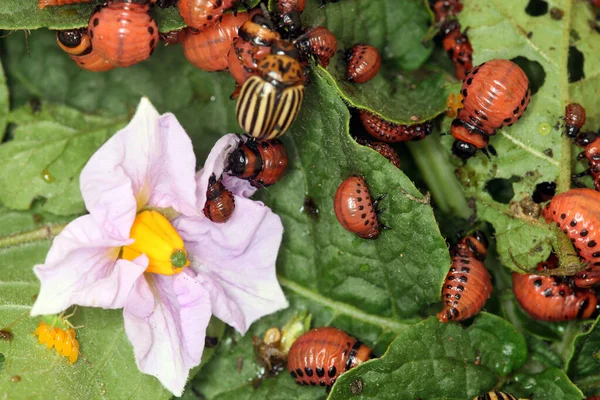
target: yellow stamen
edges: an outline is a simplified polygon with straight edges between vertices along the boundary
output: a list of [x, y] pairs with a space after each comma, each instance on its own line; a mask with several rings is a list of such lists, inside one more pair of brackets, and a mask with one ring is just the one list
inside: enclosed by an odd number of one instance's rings
[[133, 244], [123, 247], [121, 258], [132, 261], [144, 253], [149, 259], [149, 264], [145, 272], [167, 275], [173, 275], [179, 273], [190, 264], [184, 245], [183, 241], [180, 236], [167, 219], [160, 213], [156, 211], [143, 211], [137, 215], [130, 233], [130, 237], [136, 241]]

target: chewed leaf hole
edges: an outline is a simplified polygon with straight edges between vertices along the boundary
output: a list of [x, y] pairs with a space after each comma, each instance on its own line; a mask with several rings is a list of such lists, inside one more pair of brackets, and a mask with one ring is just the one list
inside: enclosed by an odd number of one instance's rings
[[546, 74], [544, 69], [540, 63], [536, 61], [532, 61], [524, 57], [519, 56], [511, 60], [522, 68], [529, 80], [531, 92], [532, 95], [538, 92], [545, 82]]
[[568, 67], [569, 83], [573, 83], [585, 78], [584, 69], [584, 55], [574, 46], [570, 46], [569, 49], [568, 63]]
[[491, 196], [495, 201], [504, 204], [509, 204], [511, 200], [514, 196], [513, 184], [521, 179], [515, 175], [509, 179], [501, 178], [492, 179], [485, 184], [485, 189]]
[[535, 17], [541, 16], [545, 15], [548, 11], [548, 4], [546, 1], [542, 0], [530, 0], [528, 4], [525, 9], [525, 12], [529, 15]]

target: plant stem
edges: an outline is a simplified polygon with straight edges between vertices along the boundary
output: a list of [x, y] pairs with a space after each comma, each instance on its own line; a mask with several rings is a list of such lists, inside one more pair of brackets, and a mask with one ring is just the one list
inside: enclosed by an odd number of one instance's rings
[[463, 194], [462, 187], [460, 183], [454, 174], [454, 167], [449, 161], [447, 155], [438, 139], [430, 136], [424, 140], [416, 142], [408, 143], [408, 148], [417, 166], [429, 188], [436, 204], [442, 212], [466, 219], [472, 215], [472, 211], [469, 207]]
[[46, 240], [51, 239], [58, 235], [66, 226], [66, 224], [57, 224], [55, 225], [46, 225], [40, 228], [30, 231], [16, 233], [5, 237], [0, 238], [0, 249], [5, 248], [14, 247], [22, 244], [39, 240]]

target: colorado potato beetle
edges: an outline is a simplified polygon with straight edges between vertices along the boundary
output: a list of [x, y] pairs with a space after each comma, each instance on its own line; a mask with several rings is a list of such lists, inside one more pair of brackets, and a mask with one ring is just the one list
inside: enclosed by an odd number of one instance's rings
[[384, 195], [372, 201], [368, 186], [363, 178], [357, 174], [349, 177], [340, 184], [335, 194], [334, 201], [334, 210], [337, 218], [343, 228], [351, 232], [364, 239], [375, 239], [379, 237], [381, 230], [385, 227], [378, 221], [378, 203], [386, 196]]
[[[538, 320], [549, 321], [563, 321], [577, 319], [587, 319], [593, 317], [600, 309], [595, 291], [590, 289], [573, 288], [571, 277], [545, 276], [530, 274], [521, 274], [514, 272], [512, 278], [515, 297], [523, 309], [532, 317]], [[558, 259], [555, 255], [551, 254], [547, 261], [539, 263], [536, 269], [540, 271], [545, 270], [551, 270], [557, 268]]]
[[187, 25], [199, 30], [204, 29], [220, 20], [226, 10], [234, 6], [235, 0], [179, 0], [178, 5], [179, 13], [183, 20]]
[[100, 56], [92, 47], [90, 38], [87, 32], [87, 28], [79, 29], [57, 31], [56, 35], [59, 46], [63, 50], [69, 54], [70, 58], [76, 62], [79, 67], [94, 72], [99, 72], [111, 70], [115, 67], [109, 63]]
[[459, 0], [436, 0], [432, 7], [434, 15], [435, 21], [438, 23], [443, 23], [449, 18], [455, 17], [459, 13], [462, 11], [463, 6]]
[[514, 395], [502, 392], [494, 391], [490, 391], [490, 392], [480, 395], [474, 398], [473, 400], [519, 400]]
[[585, 133], [587, 134], [577, 136], [576, 143], [580, 146], [586, 149], [577, 156], [577, 160], [587, 159], [589, 168], [582, 172], [573, 176], [575, 178], [579, 178], [588, 175], [592, 176], [596, 190], [600, 190], [600, 136], [595, 133]]
[[278, 138], [286, 132], [293, 123], [298, 115], [302, 104], [304, 93], [304, 71], [299, 61], [287, 55], [269, 54], [259, 63], [258, 70], [260, 76], [252, 76], [246, 80], [240, 92], [236, 107], [236, 112], [239, 124], [246, 133], [259, 140], [266, 140]]
[[64, 329], [51, 326], [42, 320], [36, 329], [34, 334], [38, 336], [38, 340], [40, 344], [45, 344], [48, 349], [54, 347], [57, 353], [68, 358], [70, 363], [74, 364], [77, 360], [79, 356], [79, 344], [76, 338], [76, 334], [74, 328]]
[[470, 318], [478, 313], [491, 295], [492, 289], [491, 278], [483, 262], [487, 253], [488, 242], [484, 233], [476, 230], [473, 235], [464, 237], [452, 250], [452, 265], [447, 275], [442, 292], [442, 299], [445, 308], [437, 315], [440, 322], [447, 322], [451, 320], [460, 321]]
[[92, 0], [38, 0], [38, 6], [41, 10], [48, 6], [61, 6], [65, 5], [90, 2]]
[[348, 61], [347, 75], [346, 79], [351, 82], [364, 83], [376, 76], [379, 71], [382, 61], [380, 53], [375, 47], [365, 44], [356, 44], [348, 51], [346, 56]]
[[598, 232], [600, 213], [600, 192], [586, 188], [576, 188], [557, 195], [544, 207], [543, 216], [548, 223], [553, 222], [568, 235], [573, 243], [580, 258], [589, 265], [585, 270], [575, 274], [575, 284], [580, 287], [589, 287], [600, 282], [600, 236]]
[[365, 129], [371, 136], [388, 143], [393, 143], [409, 141], [420, 140], [424, 138], [432, 132], [432, 125], [431, 121], [427, 121], [421, 124], [406, 125], [396, 124], [386, 121], [377, 115], [366, 110], [359, 110], [359, 117]]
[[565, 108], [565, 134], [571, 138], [575, 138], [579, 133], [586, 121], [586, 112], [584, 107], [577, 103], [570, 103]]
[[187, 28], [182, 43], [185, 57], [195, 66], [200, 69], [207, 71], [217, 71], [226, 69], [228, 66], [228, 60], [227, 56], [233, 44], [233, 40], [238, 36], [238, 31], [241, 25], [247, 21], [249, 17], [248, 13], [243, 12], [236, 15], [230, 14], [224, 16], [221, 21], [203, 30], [199, 31], [193, 28]]
[[267, 55], [271, 53], [271, 45], [282, 37], [276, 30], [271, 21], [259, 13], [254, 15], [239, 28], [238, 35], [233, 41], [233, 45], [229, 51], [227, 58], [229, 71], [232, 76], [238, 85], [243, 85], [248, 78], [256, 73], [258, 67], [258, 63]]
[[226, 169], [230, 174], [239, 178], [248, 180], [255, 186], [269, 186], [281, 179], [288, 165], [288, 158], [286, 149], [282, 142], [278, 140], [274, 140], [257, 142], [251, 140], [245, 143], [241, 141], [236, 149], [229, 154]]
[[323, 67], [327, 67], [331, 58], [334, 56], [337, 49], [337, 41], [333, 33], [324, 27], [319, 26], [306, 33], [306, 35], [297, 41], [296, 45], [304, 58], [308, 58], [309, 55], [313, 55], [318, 58], [319, 62]]
[[459, 110], [457, 118], [452, 121], [451, 132], [455, 139], [452, 150], [455, 155], [463, 159], [467, 159], [475, 155], [477, 149], [483, 149], [487, 147], [491, 135], [495, 134], [496, 130], [506, 126], [510, 126], [522, 117], [523, 112], [527, 109], [530, 99], [529, 81], [522, 69], [510, 60], [496, 59], [484, 63], [472, 69], [463, 81], [461, 93], [463, 97], [463, 108]]
[[299, 337], [291, 346], [288, 356], [288, 370], [298, 385], [319, 385], [327, 387], [332, 386], [340, 375], [371, 358], [371, 349], [341, 330], [331, 327], [323, 327], [310, 330]]
[[457, 20], [446, 22], [441, 28], [442, 38], [442, 44], [449, 57], [455, 65], [455, 74], [458, 79], [464, 79], [467, 73], [473, 66], [472, 59], [473, 49], [466, 34], [461, 31], [461, 27]]
[[214, 174], [209, 179], [209, 183], [206, 195], [206, 202], [203, 211], [204, 215], [213, 222], [218, 223], [224, 223], [230, 219], [235, 209], [235, 201], [232, 193], [223, 186], [221, 179], [217, 180]]
[[149, 5], [147, 0], [110, 0], [106, 6], [101, 7], [91, 16], [89, 24], [89, 33], [94, 51], [111, 64], [117, 67], [128, 67], [146, 59], [152, 54], [159, 39], [158, 30], [156, 23], [149, 13]]

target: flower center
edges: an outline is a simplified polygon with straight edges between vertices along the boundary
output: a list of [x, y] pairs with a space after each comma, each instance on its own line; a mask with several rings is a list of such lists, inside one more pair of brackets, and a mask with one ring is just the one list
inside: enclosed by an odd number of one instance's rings
[[187, 258], [187, 253], [185, 249], [183, 241], [180, 236], [167, 219], [160, 213], [156, 211], [143, 211], [137, 215], [131, 229], [130, 236], [136, 242], [122, 248], [122, 258], [132, 261], [144, 253], [149, 259], [149, 264], [145, 272], [167, 275], [173, 275], [181, 272], [185, 267], [189, 266], [190, 262]]

